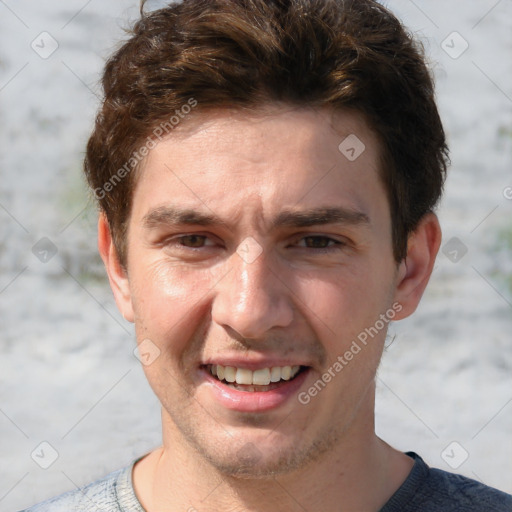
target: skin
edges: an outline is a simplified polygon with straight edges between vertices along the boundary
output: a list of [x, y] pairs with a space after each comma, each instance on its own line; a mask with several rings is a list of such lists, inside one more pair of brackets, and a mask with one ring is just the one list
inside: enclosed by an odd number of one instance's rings
[[[216, 110], [187, 121], [151, 151], [143, 165], [135, 188], [129, 225], [126, 268], [120, 265], [104, 215], [99, 218], [99, 247], [119, 309], [126, 319], [135, 323], [138, 343], [149, 338], [161, 354], [143, 370], [162, 405], [163, 445], [136, 463], [133, 474], [135, 492], [146, 511], [256, 511], [337, 510], [378, 511], [408, 476], [413, 460], [387, 445], [374, 434], [375, 377], [386, 336], [385, 327], [305, 406], [297, 399], [298, 392], [307, 391], [366, 328], [373, 326], [383, 313], [399, 304], [396, 321], [414, 312], [430, 276], [442, 236], [435, 214], [426, 214], [409, 240], [407, 256], [400, 264], [393, 259], [389, 205], [379, 175], [379, 142], [362, 117], [352, 112], [315, 111], [273, 104], [250, 116], [236, 111]], [[309, 366], [308, 374], [297, 393], [278, 407], [263, 412], [239, 412], [219, 404], [200, 370], [201, 365], [218, 357], [234, 357], [247, 364], [271, 359]], [[336, 207], [351, 213], [346, 220], [305, 226], [274, 223], [283, 211], [302, 212]], [[179, 208], [217, 217], [218, 223], [177, 224], [163, 209]], [[349, 161], [337, 148], [349, 134], [356, 134], [366, 148], [355, 161]], [[249, 238], [253, 259], [240, 257], [237, 251]]]

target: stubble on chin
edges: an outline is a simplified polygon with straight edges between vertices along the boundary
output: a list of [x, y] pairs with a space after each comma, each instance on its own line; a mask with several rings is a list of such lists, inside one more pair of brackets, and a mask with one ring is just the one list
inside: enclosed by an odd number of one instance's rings
[[[168, 420], [173, 422], [173, 430], [177, 430], [183, 442], [187, 444], [203, 463], [210, 467], [223, 478], [243, 479], [247, 480], [254, 479], [263, 480], [288, 475], [304, 469], [320, 460], [334, 449], [343, 436], [346, 426], [338, 424], [331, 424], [325, 428], [323, 432], [318, 432], [313, 439], [308, 439], [299, 433], [292, 437], [283, 438], [286, 434], [276, 431], [268, 433], [261, 443], [237, 439], [218, 423], [217, 427], [222, 438], [216, 441], [203, 432], [200, 426], [187, 415], [187, 409], [183, 408], [178, 411], [168, 412]], [[251, 414], [249, 418], [245, 418], [245, 423], [255, 428], [263, 422], [260, 414]], [[290, 416], [284, 422], [294, 422]]]

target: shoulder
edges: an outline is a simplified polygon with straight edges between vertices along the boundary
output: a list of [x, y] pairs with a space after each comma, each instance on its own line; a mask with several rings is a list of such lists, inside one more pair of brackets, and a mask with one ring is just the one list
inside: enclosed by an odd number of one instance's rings
[[136, 511], [140, 505], [136, 499], [131, 482], [131, 472], [133, 464], [113, 472], [83, 487], [65, 493], [33, 506], [20, 512], [84, 512], [94, 510], [100, 510], [103, 512], [122, 512], [125, 510], [124, 506], [128, 505], [130, 510]]
[[383, 509], [382, 512], [393, 512], [397, 510], [405, 512], [512, 512], [512, 496], [508, 494], [461, 475], [451, 473], [438, 469], [428, 467], [422, 459], [413, 452], [407, 453], [415, 460], [415, 464], [408, 478]]
[[432, 502], [446, 503], [451, 500], [454, 506], [452, 510], [469, 511], [502, 512], [512, 512], [512, 496], [496, 489], [483, 484], [473, 479], [468, 478], [458, 474], [453, 474], [439, 469], [429, 468], [429, 476], [425, 483], [425, 491], [432, 491]]

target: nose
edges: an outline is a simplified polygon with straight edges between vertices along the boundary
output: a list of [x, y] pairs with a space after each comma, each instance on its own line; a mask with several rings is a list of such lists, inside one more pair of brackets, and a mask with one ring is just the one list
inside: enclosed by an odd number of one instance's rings
[[254, 260], [242, 258], [238, 253], [234, 253], [229, 260], [229, 271], [216, 287], [217, 292], [213, 300], [212, 309], [212, 320], [225, 329], [231, 328], [240, 336], [246, 339], [263, 339], [272, 328], [285, 327], [291, 324], [293, 317], [292, 293], [285, 283], [283, 278], [278, 275], [277, 271], [271, 268], [268, 258], [262, 253]]

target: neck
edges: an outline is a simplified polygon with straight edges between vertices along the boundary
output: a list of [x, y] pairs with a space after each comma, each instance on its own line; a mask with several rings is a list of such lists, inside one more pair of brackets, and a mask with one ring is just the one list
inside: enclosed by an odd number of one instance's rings
[[164, 410], [163, 415], [164, 444], [136, 464], [133, 476], [135, 492], [147, 512], [183, 510], [191, 511], [220, 512], [243, 509], [248, 512], [257, 512], [269, 510], [293, 512], [307, 510], [339, 511], [342, 503], [343, 510], [378, 511], [388, 500], [408, 476], [413, 464], [413, 460], [392, 448], [377, 437], [374, 432], [373, 411], [362, 418], [344, 434], [334, 448], [300, 470], [282, 475], [251, 479], [222, 475], [185, 442]]

